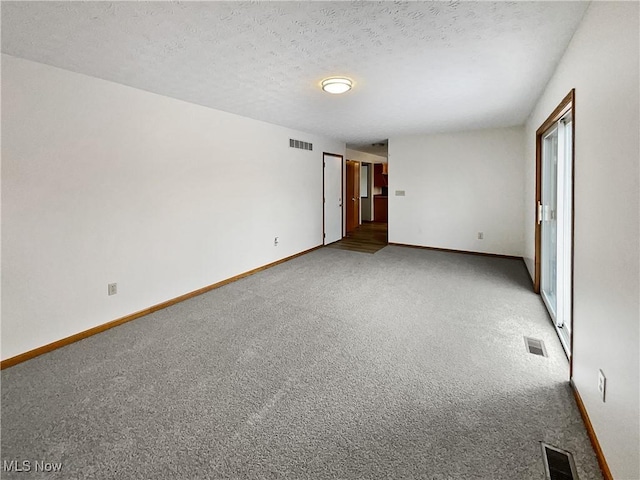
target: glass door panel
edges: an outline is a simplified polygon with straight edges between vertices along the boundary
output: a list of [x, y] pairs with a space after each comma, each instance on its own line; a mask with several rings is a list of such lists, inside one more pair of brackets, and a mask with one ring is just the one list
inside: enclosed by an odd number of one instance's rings
[[558, 174], [558, 129], [555, 125], [543, 138], [542, 167], [542, 175], [541, 224], [541, 248], [542, 252], [541, 279], [541, 291], [543, 299], [552, 317], [556, 322], [557, 302], [557, 235], [558, 231], [557, 220], [557, 190], [558, 184], [557, 180]]
[[572, 118], [567, 114], [558, 124], [558, 162], [558, 268], [558, 298], [556, 322], [556, 326], [565, 347], [569, 350], [572, 324], [571, 298], [572, 284], [572, 163]]
[[571, 303], [572, 244], [572, 119], [568, 113], [550, 128], [542, 137], [542, 172], [541, 201], [539, 207], [539, 217], [541, 228], [541, 296], [553, 320], [564, 348], [570, 354], [572, 319]]

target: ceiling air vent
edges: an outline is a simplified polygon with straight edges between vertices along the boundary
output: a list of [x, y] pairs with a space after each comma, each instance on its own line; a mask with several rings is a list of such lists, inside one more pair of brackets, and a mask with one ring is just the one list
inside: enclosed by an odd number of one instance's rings
[[297, 140], [291, 139], [290, 140], [290, 146], [291, 148], [295, 148], [312, 151], [313, 147], [312, 143]]

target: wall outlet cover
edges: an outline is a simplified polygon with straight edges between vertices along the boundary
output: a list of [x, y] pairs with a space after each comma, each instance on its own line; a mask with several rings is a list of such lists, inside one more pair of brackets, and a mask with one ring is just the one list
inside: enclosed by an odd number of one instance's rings
[[606, 394], [606, 378], [602, 370], [598, 370], [598, 390], [601, 396], [603, 402], [605, 402]]

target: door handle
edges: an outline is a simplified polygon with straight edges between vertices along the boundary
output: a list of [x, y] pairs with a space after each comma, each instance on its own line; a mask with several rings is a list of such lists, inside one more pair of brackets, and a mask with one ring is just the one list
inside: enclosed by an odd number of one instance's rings
[[541, 202], [538, 202], [537, 209], [537, 224], [540, 225], [542, 220], [542, 213], [543, 211]]

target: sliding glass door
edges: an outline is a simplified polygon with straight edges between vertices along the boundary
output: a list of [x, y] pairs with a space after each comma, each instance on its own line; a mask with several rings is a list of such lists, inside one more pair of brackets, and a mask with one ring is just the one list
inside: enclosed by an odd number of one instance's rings
[[558, 137], [558, 128], [556, 124], [543, 136], [542, 167], [542, 197], [539, 214], [541, 222], [542, 249], [541, 294], [551, 315], [555, 321], [557, 308], [557, 203], [557, 189]]
[[543, 300], [554, 322], [565, 350], [570, 354], [571, 324], [572, 313], [571, 308], [572, 214], [572, 123], [571, 113], [567, 113], [544, 132], [542, 136], [542, 147], [541, 198], [538, 207], [538, 219], [541, 230], [541, 268], [540, 289]]

